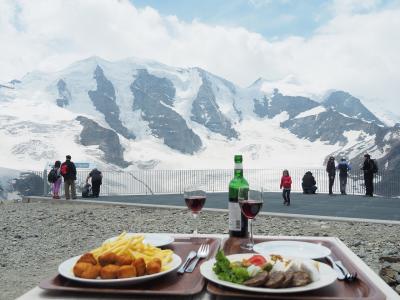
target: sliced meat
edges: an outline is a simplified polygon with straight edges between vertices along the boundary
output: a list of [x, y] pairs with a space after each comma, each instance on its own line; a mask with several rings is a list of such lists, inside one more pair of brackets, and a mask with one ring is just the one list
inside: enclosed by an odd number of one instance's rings
[[299, 272], [294, 272], [293, 275], [291, 286], [296, 287], [304, 286], [310, 283], [311, 283], [311, 279], [308, 273], [307, 273], [303, 271], [297, 271]]
[[281, 287], [284, 288], [289, 287], [291, 285], [294, 274], [294, 272], [289, 271], [285, 273], [285, 278], [283, 282], [282, 283]]
[[263, 285], [268, 279], [269, 275], [268, 272], [261, 272], [254, 277], [248, 280], [243, 283], [244, 285], [249, 286], [255, 287]]
[[268, 288], [280, 288], [285, 279], [285, 273], [280, 271], [276, 271], [278, 272], [273, 272], [270, 274], [268, 279], [264, 286]]

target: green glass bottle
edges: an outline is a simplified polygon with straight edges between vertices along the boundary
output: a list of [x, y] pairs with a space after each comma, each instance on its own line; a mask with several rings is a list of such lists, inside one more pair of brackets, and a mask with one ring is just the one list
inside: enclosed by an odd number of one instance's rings
[[248, 237], [248, 221], [246, 217], [242, 213], [238, 201], [238, 194], [239, 188], [249, 188], [248, 182], [243, 176], [242, 155], [235, 155], [234, 158], [235, 165], [234, 170], [234, 178], [230, 181], [229, 186], [229, 235], [232, 237]]

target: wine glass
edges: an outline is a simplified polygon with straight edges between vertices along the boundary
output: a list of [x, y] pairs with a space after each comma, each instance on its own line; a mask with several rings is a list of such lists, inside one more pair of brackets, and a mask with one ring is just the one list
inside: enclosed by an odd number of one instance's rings
[[205, 203], [206, 199], [206, 197], [205, 186], [201, 184], [195, 184], [193, 185], [189, 185], [184, 188], [184, 196], [185, 202], [192, 215], [194, 219], [194, 224], [195, 222], [193, 233], [195, 235], [197, 235], [198, 221], [197, 219], [198, 215], [201, 211]]
[[263, 204], [263, 188], [251, 188], [245, 187], [247, 188], [239, 188], [238, 193], [238, 201], [243, 215], [248, 219], [250, 227], [250, 236], [249, 241], [245, 244], [241, 244], [241, 248], [252, 251], [254, 246], [253, 231], [253, 221], [261, 209]]

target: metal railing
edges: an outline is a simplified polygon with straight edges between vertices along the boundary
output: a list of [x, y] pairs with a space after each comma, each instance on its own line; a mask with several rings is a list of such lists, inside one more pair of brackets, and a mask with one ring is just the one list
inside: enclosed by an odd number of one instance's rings
[[[124, 171], [103, 171], [103, 183], [101, 187], [101, 195], [160, 194], [183, 193], [184, 186], [201, 182], [206, 185], [207, 192], [227, 192], [229, 182], [233, 176], [233, 170], [229, 169], [215, 169], [213, 170], [154, 170]], [[276, 192], [280, 191], [279, 187], [282, 170], [274, 169], [244, 169], [244, 175], [250, 184], [262, 186], [271, 192]], [[292, 192], [302, 192], [302, 178], [306, 171], [311, 171], [317, 183], [318, 188], [317, 193], [328, 193], [329, 186], [328, 181], [328, 174], [324, 168], [304, 169], [306, 168], [294, 168], [289, 170], [292, 181]], [[386, 196], [396, 196], [400, 195], [400, 176], [391, 173], [387, 171], [381, 171], [374, 175], [374, 187], [375, 193]], [[353, 170], [349, 172], [346, 193], [355, 195], [365, 194], [363, 171], [359, 170]], [[79, 194], [89, 172], [89, 171], [78, 171], [76, 185]], [[44, 179], [44, 194], [50, 193], [49, 186], [47, 183], [47, 171], [33, 172]], [[337, 172], [333, 188], [334, 193], [340, 193], [339, 176]], [[63, 194], [63, 185], [60, 190]]]

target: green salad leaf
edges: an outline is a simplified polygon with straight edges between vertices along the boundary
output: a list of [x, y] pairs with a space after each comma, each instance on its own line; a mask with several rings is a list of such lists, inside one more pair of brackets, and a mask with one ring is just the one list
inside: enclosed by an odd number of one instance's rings
[[213, 270], [220, 280], [228, 281], [229, 282], [241, 284], [245, 281], [250, 278], [250, 277], [247, 271], [247, 268], [243, 267], [239, 264], [232, 264], [229, 260], [224, 254], [222, 250], [219, 250], [216, 255], [216, 262], [213, 267]]

